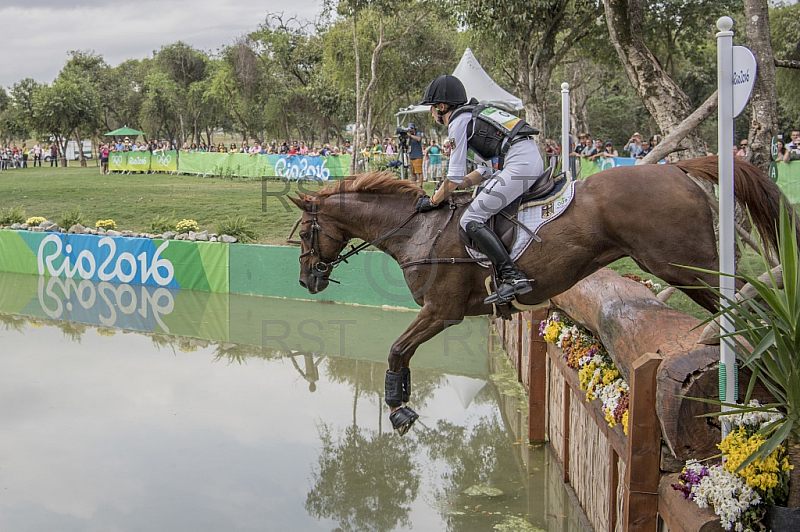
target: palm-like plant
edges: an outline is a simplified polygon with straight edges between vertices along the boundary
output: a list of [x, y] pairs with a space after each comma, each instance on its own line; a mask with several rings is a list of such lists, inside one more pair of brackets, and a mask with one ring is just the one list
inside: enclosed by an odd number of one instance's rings
[[[726, 298], [727, 305], [708, 320], [728, 315], [731, 330], [722, 331], [721, 337], [729, 340], [741, 365], [753, 371], [743, 405], [726, 403], [708, 399], [703, 401], [728, 407], [728, 411], [709, 414], [715, 416], [777, 409], [783, 414], [782, 418], [766, 426], [760, 431], [766, 441], [739, 467], [742, 469], [757, 459], [766, 459], [779, 445], [786, 444], [790, 464], [794, 466], [790, 479], [788, 508], [800, 508], [800, 261], [796, 220], [788, 207], [782, 204], [778, 238], [778, 253], [783, 275], [782, 286], [770, 270], [767, 252], [763, 247], [760, 253], [769, 274], [767, 281], [744, 275], [736, 276], [753, 286], [757, 296], [744, 299]], [[748, 407], [756, 382], [761, 382], [774, 398], [775, 402], [757, 407]], [[710, 288], [722, 297], [718, 290]]]

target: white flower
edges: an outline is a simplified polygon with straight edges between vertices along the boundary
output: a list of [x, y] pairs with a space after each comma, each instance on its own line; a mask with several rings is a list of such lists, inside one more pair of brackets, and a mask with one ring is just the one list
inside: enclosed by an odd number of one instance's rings
[[[691, 494], [693, 499], [701, 509], [710, 505], [720, 517], [721, 526], [726, 530], [732, 530], [736, 525], [736, 530], [744, 530], [743, 526], [738, 522], [747, 509], [762, 502], [760, 496], [740, 477], [726, 470], [720, 462], [707, 468], [709, 474], [701, 479], [699, 483], [692, 487]], [[686, 468], [699, 472], [702, 467], [695, 461], [687, 462]]]

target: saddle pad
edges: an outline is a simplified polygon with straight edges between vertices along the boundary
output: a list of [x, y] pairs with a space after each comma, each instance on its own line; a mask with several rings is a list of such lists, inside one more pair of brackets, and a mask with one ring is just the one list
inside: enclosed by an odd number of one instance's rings
[[[533, 200], [521, 205], [517, 218], [519, 222], [536, 234], [547, 223], [555, 219], [563, 213], [571, 203], [574, 197], [574, 191], [575, 181], [568, 181], [554, 194], [542, 199]], [[516, 239], [509, 253], [515, 263], [530, 245], [532, 238], [528, 232], [523, 230], [518, 230]], [[479, 264], [483, 267], [489, 267], [491, 263], [484, 254], [467, 247], [467, 251], [471, 257], [480, 260]]]

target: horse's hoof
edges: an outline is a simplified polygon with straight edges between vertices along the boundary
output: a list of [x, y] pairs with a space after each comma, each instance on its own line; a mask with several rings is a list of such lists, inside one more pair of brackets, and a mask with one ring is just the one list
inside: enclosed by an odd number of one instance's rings
[[390, 414], [389, 418], [395, 431], [401, 436], [405, 435], [419, 417], [419, 415], [407, 406], [404, 406], [399, 408]]

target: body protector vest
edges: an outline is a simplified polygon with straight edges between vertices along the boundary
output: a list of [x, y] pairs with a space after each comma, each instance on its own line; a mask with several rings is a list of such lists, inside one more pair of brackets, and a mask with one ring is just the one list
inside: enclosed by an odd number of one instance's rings
[[[484, 159], [490, 161], [495, 157], [500, 157], [499, 166], [502, 170], [504, 156], [512, 145], [540, 132], [523, 120], [500, 109], [485, 105], [473, 103], [474, 100], [469, 103], [454, 110], [450, 117], [450, 120], [463, 113], [470, 111], [472, 118], [466, 130], [468, 146]], [[509, 141], [504, 143], [505, 138]]]

